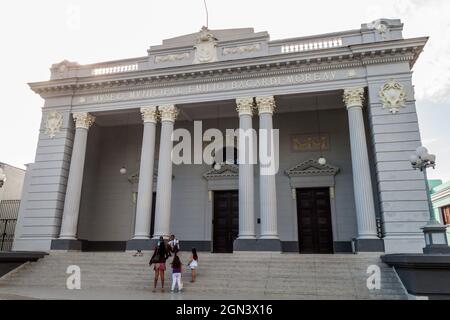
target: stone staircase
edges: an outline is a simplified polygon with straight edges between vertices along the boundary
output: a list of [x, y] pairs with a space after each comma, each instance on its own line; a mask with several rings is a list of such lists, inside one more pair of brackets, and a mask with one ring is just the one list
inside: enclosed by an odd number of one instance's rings
[[[378, 254], [338, 255], [310, 255], [263, 253], [237, 253], [233, 255], [200, 253], [197, 283], [190, 283], [189, 270], [184, 270], [183, 278], [185, 298], [193, 297], [197, 299], [232, 298], [257, 299], [407, 299], [407, 295], [395, 272], [381, 261]], [[67, 266], [76, 265], [81, 268], [81, 282], [82, 290], [121, 290], [151, 292], [153, 288], [153, 273], [148, 264], [151, 254], [147, 253], [142, 257], [133, 257], [131, 253], [74, 253], [54, 252], [37, 262], [27, 264], [0, 279], [0, 288], [43, 288], [66, 289]], [[371, 291], [367, 289], [366, 281], [369, 276], [366, 269], [372, 265], [377, 265], [381, 271], [381, 289]], [[170, 288], [172, 272], [168, 271], [166, 275], [166, 288]], [[182, 262], [187, 264], [189, 253], [181, 253]]]

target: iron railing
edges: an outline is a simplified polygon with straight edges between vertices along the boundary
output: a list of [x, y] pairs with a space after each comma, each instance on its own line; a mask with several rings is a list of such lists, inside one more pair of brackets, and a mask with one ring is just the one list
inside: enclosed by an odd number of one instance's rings
[[11, 251], [13, 243], [15, 230], [17, 219], [0, 219], [0, 251], [5, 252]]

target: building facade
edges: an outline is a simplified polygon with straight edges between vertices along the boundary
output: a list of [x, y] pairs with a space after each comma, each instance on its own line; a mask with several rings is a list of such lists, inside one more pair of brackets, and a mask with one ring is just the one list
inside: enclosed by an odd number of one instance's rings
[[[268, 34], [250, 29], [210, 30], [203, 28], [200, 32], [165, 40], [158, 46], [152, 46], [145, 57], [87, 65], [66, 61], [52, 66], [50, 81], [29, 84], [45, 101], [35, 163], [28, 168], [14, 250], [123, 250], [150, 249], [154, 238], [176, 233], [186, 250], [196, 246], [199, 250], [222, 252], [257, 250], [310, 253], [335, 253], [352, 251], [421, 252], [424, 242], [421, 230], [428, 220], [427, 190], [423, 174], [412, 169], [408, 157], [421, 143], [412, 82], [412, 69], [428, 38], [403, 39], [401, 20], [381, 20], [362, 25], [360, 29], [315, 36], [271, 41]], [[253, 139], [238, 139], [235, 148], [226, 148], [223, 156], [215, 156], [214, 163], [202, 163], [202, 153], [208, 149], [208, 137], [202, 136], [209, 129], [214, 129], [229, 139], [228, 129], [279, 130], [278, 172], [266, 176], [263, 166], [242, 161], [248, 149], [262, 148], [261, 132]], [[190, 133], [192, 149], [182, 155], [193, 159], [192, 164], [174, 164], [171, 158], [178, 142], [175, 132]]]
[[0, 201], [7, 200], [20, 200], [21, 198], [24, 181], [25, 175], [25, 170], [0, 162]]
[[[435, 217], [438, 221], [444, 225], [450, 226], [450, 182], [444, 183], [441, 181], [437, 181], [431, 188], [431, 198], [433, 205], [434, 213]], [[448, 241], [450, 244], [450, 228], [447, 228], [447, 235]]]
[[12, 247], [14, 238], [14, 234], [17, 221], [25, 174], [25, 170], [0, 162], [0, 252], [5, 251], [10, 251]]

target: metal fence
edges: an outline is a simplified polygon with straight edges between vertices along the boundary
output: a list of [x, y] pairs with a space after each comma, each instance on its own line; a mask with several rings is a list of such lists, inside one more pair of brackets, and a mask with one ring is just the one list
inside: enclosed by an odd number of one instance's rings
[[13, 243], [15, 230], [17, 219], [0, 219], [0, 251], [11, 251]]
[[0, 202], [0, 251], [11, 251], [13, 243], [18, 214], [20, 204], [20, 200], [4, 200]]

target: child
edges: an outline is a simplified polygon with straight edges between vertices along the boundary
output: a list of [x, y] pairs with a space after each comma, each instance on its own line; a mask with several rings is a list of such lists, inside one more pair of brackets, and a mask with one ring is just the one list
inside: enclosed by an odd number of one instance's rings
[[191, 282], [192, 283], [194, 283], [196, 279], [196, 271], [198, 267], [198, 258], [197, 251], [194, 247], [192, 250], [192, 253], [189, 264], [188, 264], [191, 270], [192, 277]]
[[178, 284], [178, 291], [181, 291], [182, 289], [181, 275], [182, 271], [182, 264], [180, 259], [178, 255], [176, 253], [175, 256], [172, 262], [172, 283], [171, 292], [174, 292], [176, 284], [177, 286]]
[[179, 240], [174, 236], [176, 235], [172, 235], [171, 234], [169, 243], [170, 252], [177, 254], [180, 250], [179, 244]]

